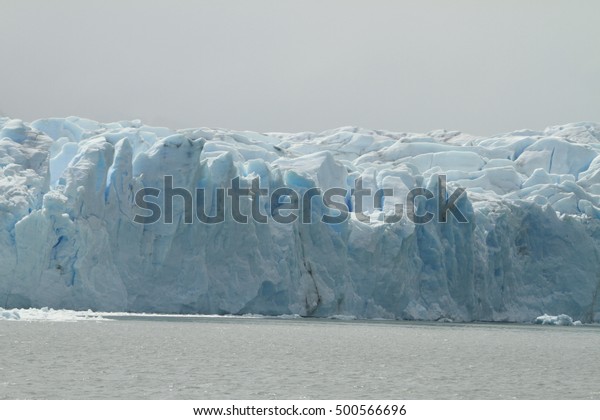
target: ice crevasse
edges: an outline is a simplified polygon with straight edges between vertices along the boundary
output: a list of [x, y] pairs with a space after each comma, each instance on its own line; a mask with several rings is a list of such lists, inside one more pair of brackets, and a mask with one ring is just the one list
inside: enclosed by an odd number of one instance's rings
[[[578, 123], [550, 127], [542, 131], [522, 130], [486, 138], [442, 130], [418, 134], [344, 127], [319, 133], [260, 133], [204, 128], [174, 130], [133, 121], [102, 123], [76, 117], [37, 120], [30, 123], [0, 117], [0, 307], [47, 307], [80, 310], [174, 313], [299, 315], [466, 321], [531, 321], [543, 313], [563, 313], [585, 322], [600, 321], [600, 124]], [[214, 209], [217, 188], [228, 188], [235, 177], [249, 184], [256, 177], [266, 189], [285, 187], [301, 192], [309, 188], [351, 188], [359, 177], [367, 189], [389, 188], [395, 193], [363, 207], [370, 220], [349, 217], [341, 223], [328, 224], [314, 218], [312, 223], [235, 222], [227, 211], [223, 224], [184, 223], [183, 200], [174, 200], [174, 223], [137, 224], [133, 219], [140, 211], [134, 196], [141, 188], [163, 188], [164, 175], [172, 175], [175, 187], [206, 190], [205, 205]], [[451, 215], [446, 223], [415, 224], [406, 218], [394, 223], [382, 223], [380, 215], [406, 201], [406, 192], [418, 187], [436, 190], [441, 175], [446, 176], [448, 192], [466, 189], [457, 204], [469, 223], [458, 223]], [[249, 214], [253, 198], [242, 198], [242, 211]], [[319, 216], [331, 210], [317, 204], [310, 210]], [[423, 210], [440, 203], [420, 201]], [[348, 208], [352, 207], [352, 196], [347, 197]], [[269, 214], [268, 202], [262, 210]]]

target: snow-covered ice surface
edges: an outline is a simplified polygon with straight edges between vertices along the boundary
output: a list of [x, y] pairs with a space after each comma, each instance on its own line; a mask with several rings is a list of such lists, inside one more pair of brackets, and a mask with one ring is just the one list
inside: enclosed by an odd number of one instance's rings
[[[292, 315], [470, 321], [509, 321], [530, 322], [543, 313], [567, 314], [584, 322], [600, 320], [599, 300], [600, 274], [600, 125], [592, 123], [566, 124], [539, 131], [523, 130], [491, 137], [477, 137], [458, 132], [436, 131], [425, 134], [400, 133], [345, 127], [320, 133], [256, 133], [204, 128], [176, 130], [143, 125], [139, 120], [104, 124], [75, 117], [47, 119], [27, 123], [0, 117], [0, 307], [48, 307], [78, 310], [176, 313]], [[175, 187], [207, 189], [206, 207], [215, 209], [211, 191], [228, 186], [235, 176], [248, 182], [257, 176], [267, 188], [288, 187], [301, 192], [313, 186], [350, 188], [359, 176], [368, 188], [392, 188], [395, 196], [382, 198], [384, 212], [403, 202], [407, 190], [421, 186], [435, 191], [439, 173], [447, 176], [449, 192], [460, 186], [467, 190], [458, 204], [470, 223], [458, 224], [450, 214], [448, 223], [415, 225], [405, 219], [397, 223], [366, 222], [352, 218], [341, 224], [236, 223], [226, 211], [226, 221], [219, 224], [183, 223], [181, 200], [175, 199], [175, 223], [138, 224], [132, 220], [139, 211], [134, 202], [134, 193], [144, 187], [162, 188], [163, 175], [172, 175]], [[242, 210], [248, 215], [252, 201], [243, 197]], [[317, 206], [312, 210], [320, 215], [327, 210]]]

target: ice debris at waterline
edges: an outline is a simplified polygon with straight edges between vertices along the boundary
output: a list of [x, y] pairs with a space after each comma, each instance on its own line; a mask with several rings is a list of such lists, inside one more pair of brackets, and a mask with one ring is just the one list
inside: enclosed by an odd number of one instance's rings
[[84, 321], [105, 321], [101, 314], [93, 312], [90, 310], [84, 311], [62, 310], [55, 310], [50, 308], [44, 307], [40, 309], [33, 308], [25, 309], [4, 309], [0, 306], [0, 321], [6, 320], [13, 321], [46, 321], [61, 322]]
[[556, 316], [546, 314], [539, 316], [534, 320], [536, 324], [551, 325], [570, 326], [574, 326], [572, 325], [578, 326], [582, 325], [581, 321], [575, 321], [569, 316], [565, 314], [561, 314]]
[[[462, 321], [485, 320], [530, 322], [541, 313], [567, 313], [585, 322], [599, 321], [600, 253], [600, 125], [592, 123], [567, 124], [540, 131], [525, 130], [481, 138], [451, 130], [416, 134], [345, 127], [319, 133], [257, 133], [205, 128], [176, 130], [147, 126], [138, 121], [101, 124], [84, 118], [42, 119], [29, 123], [0, 117], [0, 304], [4, 307], [49, 307], [81, 310], [177, 313], [343, 316]], [[216, 208], [218, 188], [228, 188], [236, 176], [248, 185], [258, 176], [261, 188], [287, 187], [300, 193], [314, 187], [351, 189], [360, 177], [365, 189], [389, 188], [394, 194], [365, 201], [363, 211], [370, 219], [352, 217], [333, 225], [316, 220], [311, 223], [235, 222], [227, 210], [223, 224], [184, 223], [183, 199], [174, 197], [174, 223], [139, 224], [132, 220], [140, 211], [133, 198], [141, 188], [163, 188], [164, 175], [173, 175], [173, 187], [206, 190], [204, 205], [208, 213]], [[414, 224], [405, 217], [394, 223], [383, 223], [381, 215], [408, 201], [406, 192], [420, 186], [438, 192], [439, 175], [446, 175], [448, 196], [459, 187], [467, 189], [456, 204], [469, 223], [458, 223], [451, 213], [447, 223]], [[440, 204], [438, 197], [417, 200], [416, 213], [432, 211]], [[254, 203], [253, 197], [241, 197], [242, 213], [249, 214]], [[321, 202], [310, 209], [318, 216], [332, 211]], [[259, 199], [258, 204], [263, 215], [274, 209]], [[349, 194], [341, 199], [350, 211], [355, 204]]]

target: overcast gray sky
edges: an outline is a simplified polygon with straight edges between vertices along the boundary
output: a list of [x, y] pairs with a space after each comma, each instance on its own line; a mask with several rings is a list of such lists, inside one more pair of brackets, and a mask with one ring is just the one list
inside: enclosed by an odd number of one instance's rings
[[600, 1], [506, 1], [447, 0], [409, 1], [289, 0], [139, 1], [117, 0], [90, 1], [0, 0], [0, 113], [29, 121], [42, 117], [77, 115], [103, 121], [140, 118], [147, 123], [172, 127], [205, 126], [262, 131], [316, 131], [346, 125], [420, 132], [438, 128], [457, 129], [475, 134], [491, 134], [522, 128], [541, 129], [548, 125], [585, 120], [600, 121]]

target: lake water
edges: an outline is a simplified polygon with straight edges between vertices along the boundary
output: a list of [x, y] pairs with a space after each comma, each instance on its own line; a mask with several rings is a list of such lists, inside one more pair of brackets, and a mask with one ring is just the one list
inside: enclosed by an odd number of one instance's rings
[[0, 398], [9, 399], [375, 399], [591, 399], [600, 399], [600, 329], [596, 326], [570, 327], [494, 324], [438, 324], [407, 322], [208, 317], [204, 318], [122, 317], [112, 321], [48, 322], [0, 321]]

